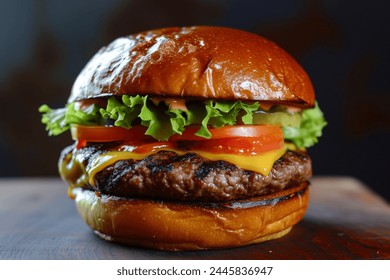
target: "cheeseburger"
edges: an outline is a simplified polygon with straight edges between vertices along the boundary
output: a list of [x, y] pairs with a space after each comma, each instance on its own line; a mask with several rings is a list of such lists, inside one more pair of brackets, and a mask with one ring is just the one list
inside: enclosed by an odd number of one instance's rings
[[308, 180], [312, 173], [310, 158], [305, 149], [316, 143], [326, 123], [316, 102], [313, 87], [306, 73], [294, 59], [274, 43], [255, 34], [228, 28], [202, 26], [152, 30], [120, 38], [100, 50], [87, 64], [77, 78], [65, 108], [52, 109], [46, 105], [41, 106], [42, 120], [51, 136], [70, 130], [75, 143], [62, 151], [58, 164], [61, 176], [69, 186], [69, 196], [73, 199], [82, 218], [103, 239], [132, 245], [165, 250], [194, 250], [233, 247], [262, 242], [284, 236], [302, 219], [308, 206], [309, 186]]

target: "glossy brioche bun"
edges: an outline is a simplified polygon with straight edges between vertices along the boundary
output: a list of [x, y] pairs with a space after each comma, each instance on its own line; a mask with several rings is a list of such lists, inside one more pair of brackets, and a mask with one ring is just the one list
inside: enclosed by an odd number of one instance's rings
[[292, 227], [302, 219], [307, 208], [309, 199], [308, 182], [304, 182], [297, 186], [269, 195], [248, 200], [221, 204], [203, 203], [180, 203], [146, 200], [128, 199], [104, 195], [96, 195], [93, 191], [78, 189], [73, 190], [78, 211], [87, 224], [101, 237], [107, 240], [132, 245], [165, 250], [197, 250], [227, 248], [262, 242], [281, 237], [288, 233]]
[[234, 29], [218, 27], [197, 26], [193, 27], [158, 29], [140, 33], [117, 39], [107, 46], [102, 48], [88, 63], [77, 78], [73, 86], [71, 95], [68, 102], [114, 95], [152, 95], [172, 97], [241, 100], [255, 100], [304, 107], [310, 107], [314, 105], [315, 96], [312, 85], [306, 73], [296, 61], [282, 49], [272, 42], [258, 35]]

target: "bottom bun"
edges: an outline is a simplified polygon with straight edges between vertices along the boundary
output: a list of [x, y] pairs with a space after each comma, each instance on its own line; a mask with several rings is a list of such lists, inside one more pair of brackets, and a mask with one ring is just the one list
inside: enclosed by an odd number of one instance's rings
[[282, 237], [288, 233], [294, 225], [302, 219], [308, 206], [308, 181], [294, 187], [269, 195], [227, 203], [194, 203], [170, 202], [121, 198], [97, 193], [79, 188], [72, 191], [75, 198], [78, 211], [87, 224], [101, 237], [107, 240], [131, 245], [164, 250], [199, 250], [236, 247], [265, 241]]

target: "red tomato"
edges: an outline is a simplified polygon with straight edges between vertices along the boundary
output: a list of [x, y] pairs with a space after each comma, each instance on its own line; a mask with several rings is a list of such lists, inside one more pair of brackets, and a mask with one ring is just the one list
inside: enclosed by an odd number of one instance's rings
[[[152, 140], [152, 137], [144, 134], [148, 128], [141, 126], [135, 126], [130, 129], [126, 129], [121, 127], [107, 126], [93, 126], [73, 125], [71, 128], [72, 139], [76, 140], [83, 139], [89, 142], [100, 142], [123, 141], [133, 141]], [[212, 135], [210, 139], [214, 139], [244, 137], [261, 137], [265, 135], [272, 135], [277, 134], [282, 135], [282, 131], [280, 127], [271, 125], [238, 125], [236, 126], [227, 126], [220, 128], [209, 128], [209, 130]], [[170, 137], [169, 141], [192, 140], [204, 141], [209, 139], [197, 136], [195, 134], [200, 128], [192, 126], [186, 128], [182, 135], [175, 134]]]
[[284, 140], [281, 128], [277, 126], [265, 125], [248, 125], [228, 126], [220, 128], [209, 128], [212, 135], [210, 139], [203, 138], [193, 134], [198, 131], [199, 127], [189, 127], [184, 131], [182, 135], [174, 135], [167, 141], [158, 141], [150, 136], [145, 135], [146, 128], [142, 126], [136, 126], [130, 129], [120, 128], [122, 127], [88, 126], [75, 125], [71, 127], [72, 138], [77, 141], [80, 147], [87, 142], [105, 142], [120, 141], [132, 143], [135, 148], [134, 152], [141, 153], [145, 153], [163, 148], [174, 148], [178, 146], [187, 150], [194, 150], [205, 151], [215, 153], [225, 153], [253, 155], [276, 149], [283, 147]]
[[224, 138], [212, 140], [204, 141], [191, 141], [184, 145], [187, 149], [194, 150], [204, 151], [214, 153], [222, 153], [237, 154], [254, 155], [262, 153], [273, 150], [282, 148], [284, 144], [284, 139], [279, 135], [268, 135], [260, 137], [232, 138]]
[[136, 141], [153, 140], [152, 136], [145, 135], [146, 127], [140, 126], [136, 126], [130, 129], [126, 129], [121, 127], [107, 126], [91, 126], [75, 125], [71, 125], [71, 131], [72, 139], [77, 140], [83, 139], [89, 142], [101, 142], [124, 141]]

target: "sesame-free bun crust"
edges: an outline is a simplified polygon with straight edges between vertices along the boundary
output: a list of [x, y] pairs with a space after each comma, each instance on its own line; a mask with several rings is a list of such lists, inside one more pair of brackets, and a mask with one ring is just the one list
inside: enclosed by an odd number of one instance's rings
[[313, 106], [315, 97], [312, 85], [306, 73], [294, 59], [274, 43], [258, 35], [234, 29], [218, 27], [197, 26], [193, 27], [158, 29], [140, 33], [117, 39], [107, 46], [102, 48], [87, 64], [74, 83], [71, 95], [68, 102], [114, 95], [153, 95], [177, 98], [197, 98], [238, 100], [253, 100], [285, 104], [294, 106], [309, 107]]
[[78, 188], [73, 190], [78, 211], [86, 223], [101, 237], [107, 240], [131, 245], [164, 250], [197, 250], [227, 248], [262, 242], [281, 237], [288, 233], [292, 227], [302, 219], [308, 206], [308, 183], [304, 182], [297, 186], [269, 195], [246, 200], [220, 204], [204, 203], [181, 203], [145, 200], [129, 199], [97, 194], [95, 192]]

